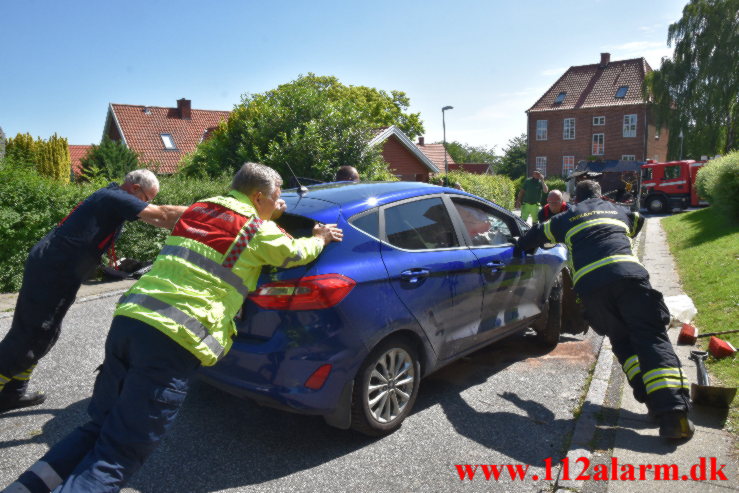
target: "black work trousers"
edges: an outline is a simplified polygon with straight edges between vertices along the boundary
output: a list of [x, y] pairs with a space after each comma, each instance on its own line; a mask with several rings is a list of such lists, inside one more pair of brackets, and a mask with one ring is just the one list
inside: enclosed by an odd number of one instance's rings
[[9, 379], [2, 389], [2, 395], [23, 395], [27, 388], [31, 371], [38, 361], [49, 352], [58, 339], [63, 318], [74, 301], [82, 281], [66, 263], [70, 260], [62, 258], [48, 248], [45, 238], [32, 249], [25, 266], [23, 281], [17, 300], [12, 323], [9, 331], [0, 343], [0, 384]]
[[688, 411], [690, 404], [688, 383], [683, 374], [680, 362], [674, 351], [665, 328], [669, 323], [669, 312], [659, 291], [653, 289], [647, 278], [618, 278], [613, 282], [586, 294], [580, 295], [585, 307], [586, 318], [595, 332], [609, 337], [613, 351], [626, 373], [636, 399], [646, 404], [651, 414], [658, 416], [669, 411]]

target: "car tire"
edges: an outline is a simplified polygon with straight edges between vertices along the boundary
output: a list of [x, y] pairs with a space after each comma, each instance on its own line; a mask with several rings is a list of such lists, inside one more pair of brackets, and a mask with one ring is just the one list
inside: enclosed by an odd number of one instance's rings
[[667, 212], [668, 206], [665, 199], [661, 197], [656, 196], [652, 197], [649, 197], [646, 202], [646, 207], [649, 212], [657, 214]]
[[404, 338], [392, 338], [379, 343], [364, 361], [355, 379], [354, 390], [352, 398], [352, 414], [351, 427], [358, 432], [371, 436], [382, 436], [392, 433], [400, 427], [403, 421], [410, 413], [417, 397], [421, 375], [421, 369], [417, 349]]
[[558, 343], [562, 328], [562, 294], [563, 290], [562, 283], [562, 275], [560, 272], [557, 276], [553, 284], [546, 302], [542, 310], [542, 316], [533, 327], [536, 332], [536, 343], [545, 347], [554, 347]]

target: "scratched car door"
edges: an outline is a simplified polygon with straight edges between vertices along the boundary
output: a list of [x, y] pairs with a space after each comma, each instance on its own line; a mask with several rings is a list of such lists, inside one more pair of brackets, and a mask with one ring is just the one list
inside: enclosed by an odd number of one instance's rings
[[461, 243], [451, 221], [445, 204], [440, 196], [409, 200], [382, 207], [381, 226], [384, 241], [381, 252], [393, 288], [399, 298], [419, 322], [440, 359], [450, 358], [473, 344], [480, 318], [482, 287], [482, 282], [476, 257]]

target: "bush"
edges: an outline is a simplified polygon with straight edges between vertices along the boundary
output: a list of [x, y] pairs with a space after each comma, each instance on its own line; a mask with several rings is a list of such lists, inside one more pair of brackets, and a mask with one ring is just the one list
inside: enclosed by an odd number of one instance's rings
[[31, 247], [62, 219], [83, 199], [103, 184], [99, 182], [81, 186], [70, 186], [40, 175], [32, 168], [13, 165], [7, 158], [0, 166], [0, 292], [16, 291], [20, 288], [25, 260]]
[[440, 185], [446, 181], [451, 186], [457, 182], [469, 193], [482, 197], [504, 207], [509, 209], [513, 208], [515, 197], [515, 188], [511, 179], [505, 176], [497, 175], [483, 175], [454, 170], [448, 173], [448, 175], [438, 174], [431, 178], [429, 182]]
[[699, 195], [707, 200], [721, 214], [727, 217], [730, 221], [739, 222], [739, 151], [735, 151], [722, 157], [710, 161], [699, 170], [696, 181], [696, 187]]
[[[31, 168], [14, 166], [7, 160], [0, 162], [0, 292], [16, 292], [21, 286], [24, 265], [30, 248], [46, 234], [80, 202], [96, 190], [108, 184], [106, 180], [99, 179], [83, 184], [63, 184], [42, 176]], [[160, 178], [161, 191], [155, 202], [159, 204], [188, 205], [200, 199], [222, 194], [229, 188], [231, 176], [216, 179], [200, 180], [190, 179], [180, 176]], [[116, 244], [116, 253], [119, 258], [125, 257], [145, 261], [154, 261], [169, 231], [137, 221], [132, 223], [126, 223], [124, 233]]]

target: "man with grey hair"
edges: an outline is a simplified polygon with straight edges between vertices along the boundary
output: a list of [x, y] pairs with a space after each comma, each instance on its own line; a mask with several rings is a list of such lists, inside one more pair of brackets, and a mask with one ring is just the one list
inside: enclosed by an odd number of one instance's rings
[[9, 487], [7, 491], [47, 491], [68, 492], [118, 491], [142, 465], [174, 420], [187, 392], [189, 379], [200, 365], [213, 365], [227, 353], [236, 330], [234, 318], [248, 293], [255, 289], [262, 265], [289, 267], [307, 264], [316, 258], [329, 243], [342, 240], [342, 231], [334, 225], [315, 224], [311, 237], [294, 239], [285, 233], [270, 219], [280, 205], [280, 176], [273, 170], [258, 163], [245, 163], [235, 176], [230, 193], [195, 203], [184, 212], [151, 269], [119, 300], [105, 346], [105, 359], [97, 379], [89, 407], [90, 421], [67, 436]]
[[548, 220], [553, 216], [568, 209], [568, 205], [564, 200], [562, 192], [556, 189], [550, 191], [547, 197], [547, 204], [538, 211], [538, 222], [544, 222]]
[[631, 239], [638, 234], [644, 223], [644, 218], [601, 198], [601, 186], [593, 180], [583, 180], [576, 185], [576, 204], [544, 223], [535, 224], [517, 243], [520, 248], [527, 251], [548, 243], [566, 243], [570, 255], [574, 288], [584, 305], [586, 318], [596, 333], [609, 337], [613, 351], [623, 368], [636, 400], [646, 404], [650, 415], [659, 419], [659, 436], [672, 440], [683, 440], [693, 437], [694, 426], [689, 417], [690, 400], [688, 382], [666, 332], [670, 317], [661, 293], [651, 287], [648, 273], [633, 253]]
[[114, 183], [95, 192], [82, 202], [53, 229], [32, 248], [26, 262], [22, 286], [18, 296], [11, 328], [0, 344], [0, 412], [40, 404], [45, 400], [45, 393], [27, 391], [30, 376], [37, 363], [54, 345], [59, 335], [63, 318], [74, 300], [81, 284], [97, 268], [103, 253], [110, 249], [120, 232], [125, 221], [140, 219], [150, 224], [171, 229], [186, 207], [179, 206], [159, 206], [148, 203], [159, 193], [159, 182], [150, 170], [138, 169], [127, 174], [121, 187]]

